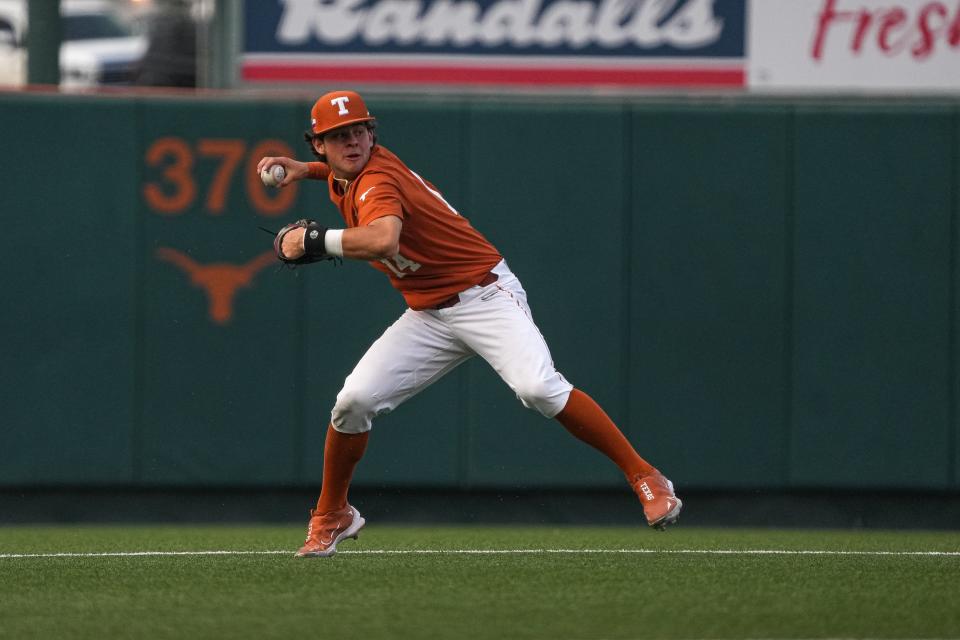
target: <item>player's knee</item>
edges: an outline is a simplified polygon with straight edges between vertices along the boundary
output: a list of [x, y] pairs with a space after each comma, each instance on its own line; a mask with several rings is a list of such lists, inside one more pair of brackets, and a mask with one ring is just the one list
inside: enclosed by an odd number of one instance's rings
[[517, 396], [525, 407], [536, 410], [546, 417], [551, 418], [557, 414], [563, 407], [569, 392], [563, 385], [558, 385], [556, 381], [550, 380], [541, 380], [537, 379], [524, 382], [515, 389]]
[[359, 391], [343, 389], [338, 395], [336, 403], [331, 413], [331, 421], [335, 429], [343, 433], [361, 433], [371, 429], [373, 418], [376, 414], [377, 408], [371, 395]]
[[352, 420], [347, 417], [338, 418], [333, 415], [331, 420], [334, 430], [344, 434], [351, 435], [363, 433], [371, 430], [372, 426], [371, 422], [364, 423], [362, 420]]

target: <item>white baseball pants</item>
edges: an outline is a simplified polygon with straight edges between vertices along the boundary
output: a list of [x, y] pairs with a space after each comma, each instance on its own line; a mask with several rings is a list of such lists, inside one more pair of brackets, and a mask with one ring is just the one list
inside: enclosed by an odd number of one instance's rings
[[474, 355], [478, 355], [488, 362], [518, 397], [525, 407], [535, 409], [548, 418], [555, 417], [566, 405], [572, 386], [555, 368], [547, 344], [533, 321], [522, 285], [502, 260], [492, 271], [499, 276], [497, 281], [485, 287], [475, 286], [460, 293], [460, 303], [444, 309], [416, 311], [409, 309], [374, 342], [345, 381], [331, 414], [331, 422], [336, 430], [345, 433], [360, 433], [370, 430], [373, 417], [389, 412], [430, 385]]

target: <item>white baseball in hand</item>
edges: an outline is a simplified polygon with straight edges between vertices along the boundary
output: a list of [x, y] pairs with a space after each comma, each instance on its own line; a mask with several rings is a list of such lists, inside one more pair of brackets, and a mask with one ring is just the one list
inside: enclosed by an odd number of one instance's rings
[[282, 182], [285, 176], [285, 168], [281, 165], [277, 164], [263, 169], [260, 174], [261, 180], [265, 186], [276, 187], [281, 182]]

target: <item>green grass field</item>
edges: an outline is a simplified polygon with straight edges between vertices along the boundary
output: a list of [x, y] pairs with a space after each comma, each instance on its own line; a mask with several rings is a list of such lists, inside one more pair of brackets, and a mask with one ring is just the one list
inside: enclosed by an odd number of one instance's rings
[[291, 556], [305, 533], [300, 526], [77, 526], [0, 528], [0, 638], [546, 638], [555, 639], [657, 638], [960, 638], [960, 533], [841, 531], [723, 530], [676, 527], [665, 533], [618, 527], [406, 527], [371, 524], [356, 541], [342, 542], [339, 555], [329, 559], [297, 559]]

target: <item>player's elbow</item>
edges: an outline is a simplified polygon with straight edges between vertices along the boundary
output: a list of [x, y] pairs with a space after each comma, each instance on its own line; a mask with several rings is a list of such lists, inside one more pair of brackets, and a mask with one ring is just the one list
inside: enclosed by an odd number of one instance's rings
[[366, 227], [364, 233], [366, 248], [376, 259], [393, 258], [399, 253], [401, 222], [399, 218], [394, 216], [385, 216], [376, 220]]
[[395, 257], [399, 252], [399, 239], [386, 237], [384, 238], [380, 238], [370, 247], [371, 251], [378, 259]]
[[399, 253], [399, 229], [390, 224], [384, 224], [371, 227], [374, 231], [370, 238], [369, 250], [375, 254], [377, 258], [393, 258]]

